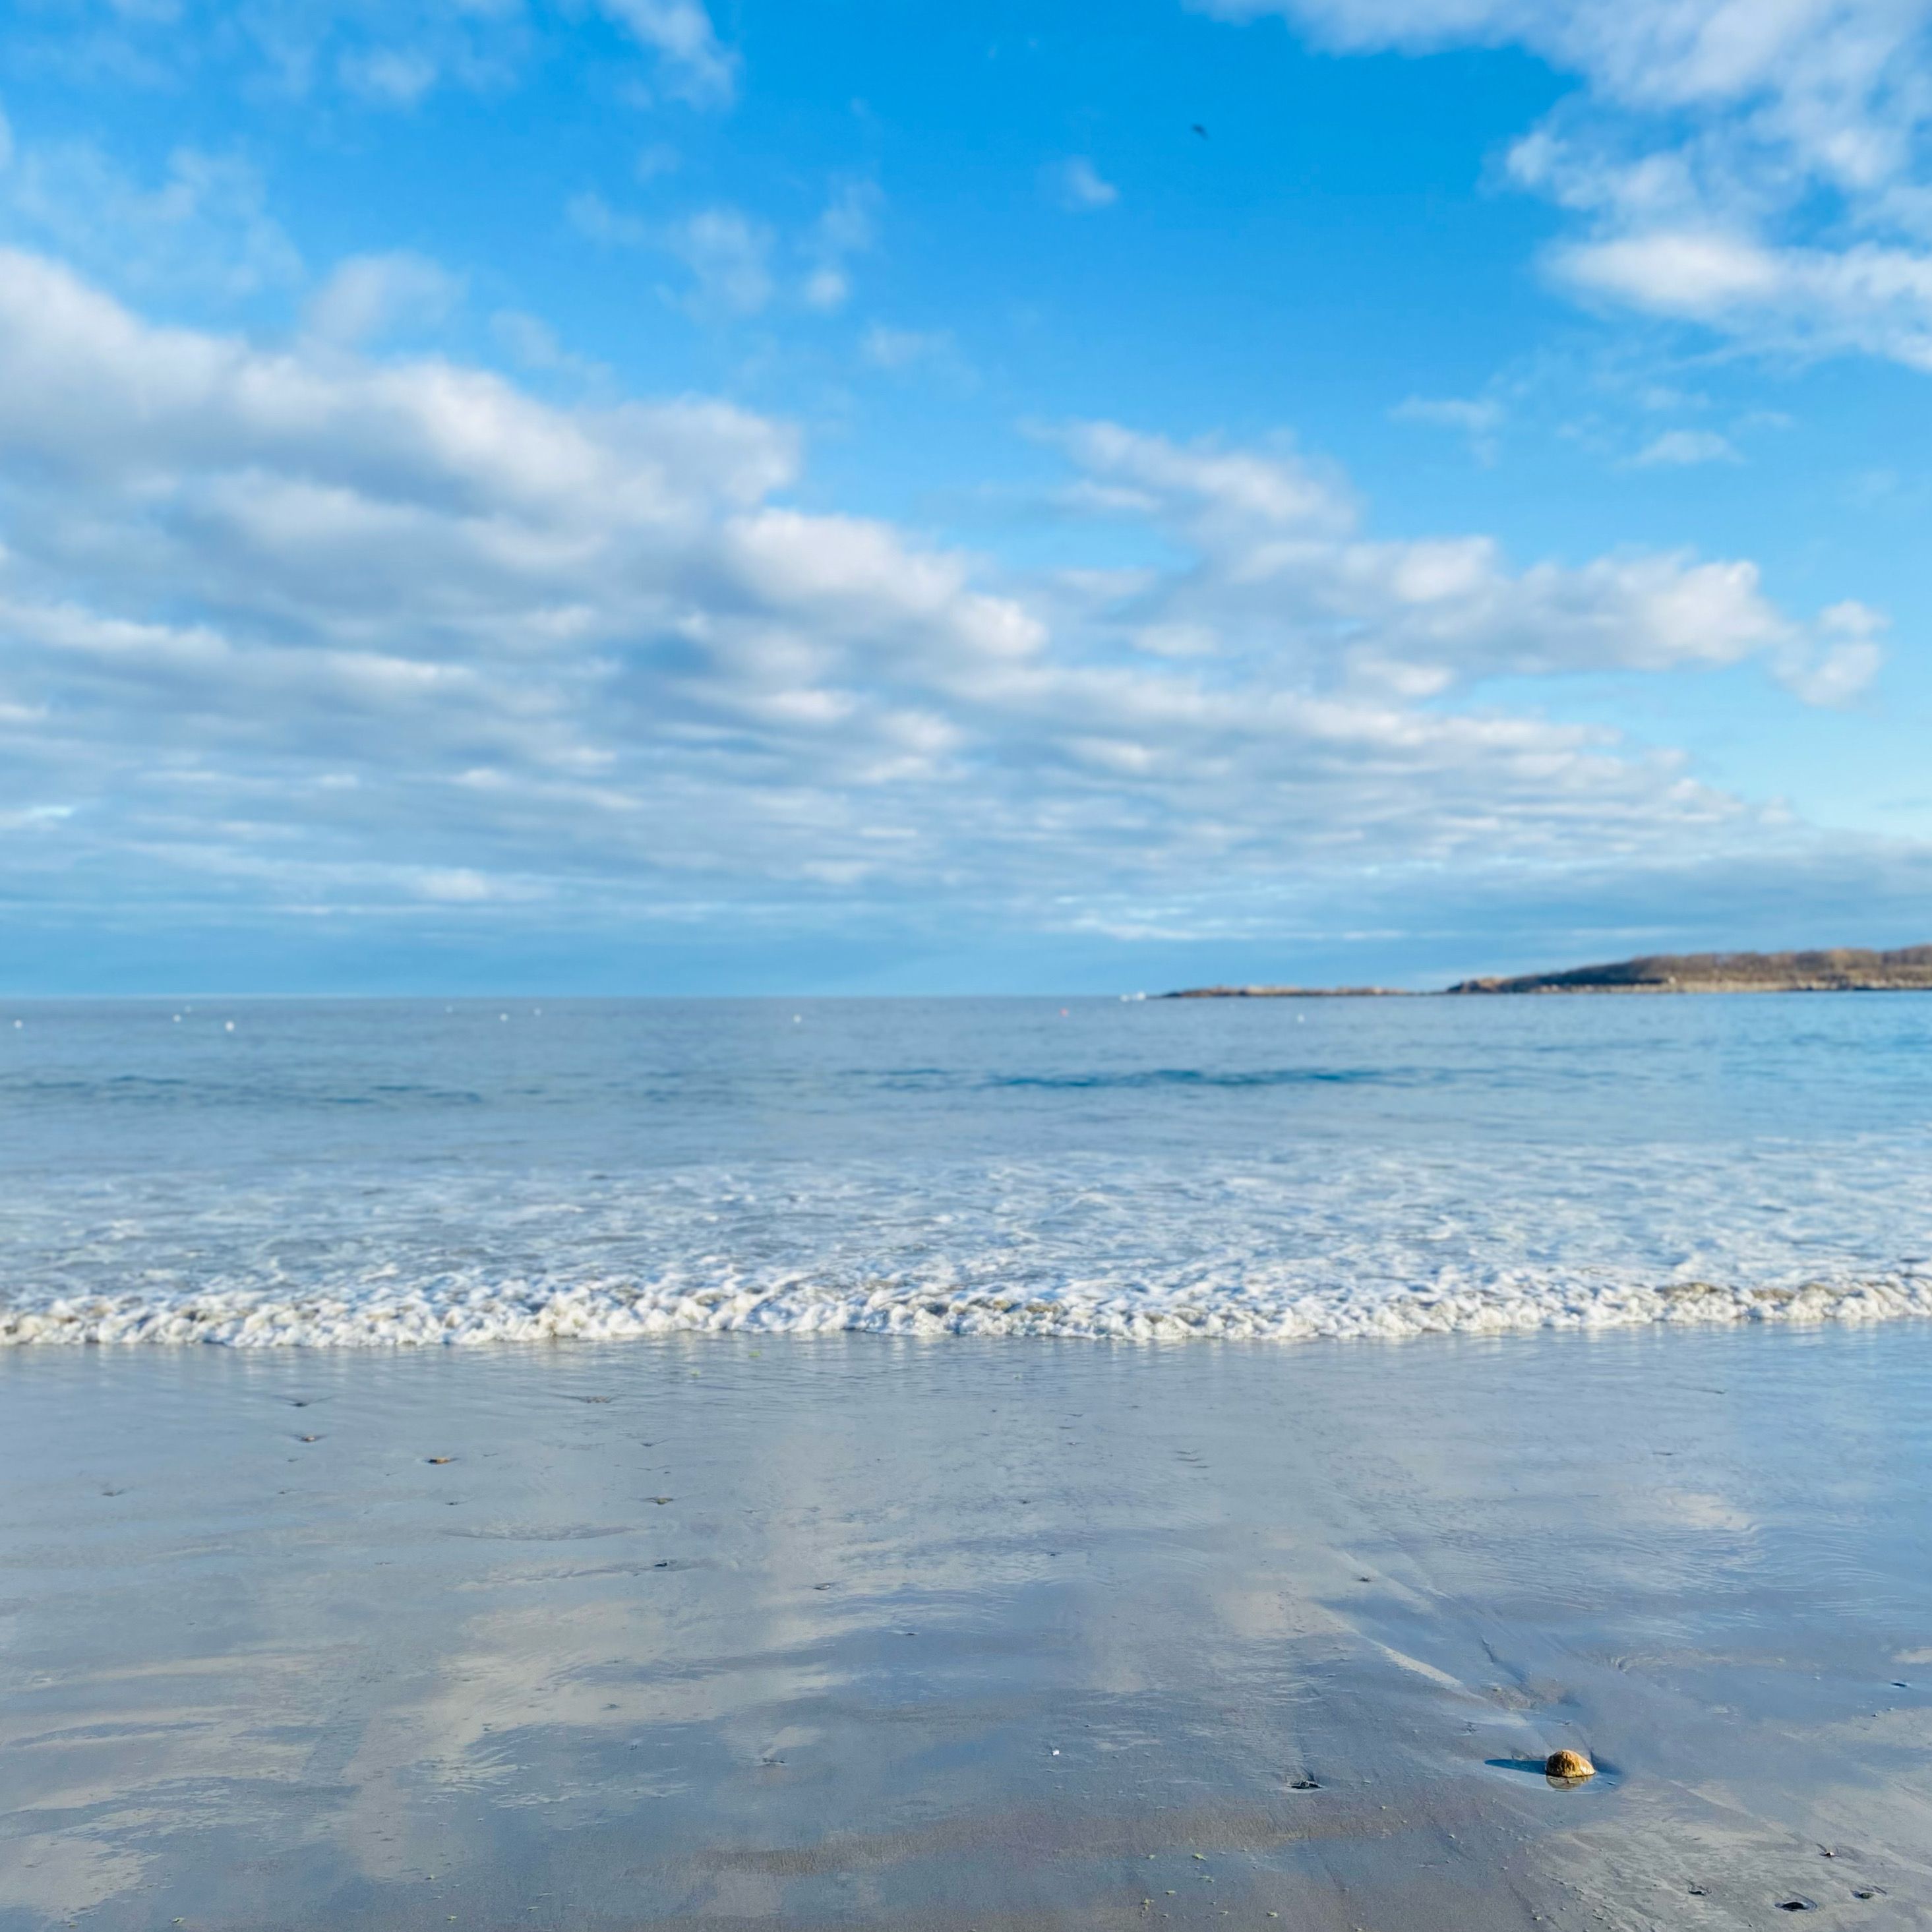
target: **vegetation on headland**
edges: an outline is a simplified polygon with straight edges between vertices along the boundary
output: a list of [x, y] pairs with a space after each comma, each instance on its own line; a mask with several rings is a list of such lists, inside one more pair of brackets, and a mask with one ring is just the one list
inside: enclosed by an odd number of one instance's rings
[[[1746, 952], [1648, 956], [1605, 964], [1510, 977], [1481, 978], [1459, 982], [1443, 990], [1454, 995], [1580, 992], [1666, 993], [1932, 990], [1932, 944], [1885, 951], [1839, 948], [1769, 953]], [[1162, 996], [1168, 998], [1399, 997], [1396, 989], [1371, 987], [1319, 988], [1261, 986], [1188, 988]]]

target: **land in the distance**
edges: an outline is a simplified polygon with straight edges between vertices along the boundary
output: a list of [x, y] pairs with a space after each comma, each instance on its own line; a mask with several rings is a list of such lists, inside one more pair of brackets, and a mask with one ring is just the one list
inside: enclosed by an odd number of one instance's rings
[[[1510, 977], [1488, 977], [1460, 981], [1442, 990], [1449, 995], [1579, 992], [1732, 992], [1932, 990], [1932, 944], [1883, 951], [1843, 947], [1770, 953], [1745, 952], [1648, 956], [1604, 964]], [[1162, 997], [1180, 998], [1354, 997], [1412, 997], [1384, 987], [1219, 986], [1180, 990]]]

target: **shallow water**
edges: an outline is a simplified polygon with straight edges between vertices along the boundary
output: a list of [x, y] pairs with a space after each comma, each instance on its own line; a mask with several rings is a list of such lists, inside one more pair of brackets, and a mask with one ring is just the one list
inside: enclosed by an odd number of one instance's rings
[[[72, 1351], [0, 1358], [0, 1929], [502, 1928], [888, 1927], [958, 1932], [1131, 1926], [1556, 1928], [1765, 1926], [1802, 1896], [1836, 1927], [1932, 1926], [1932, 1546], [1922, 1488], [1932, 1438], [1932, 1327], [1623, 1333], [1324, 1349], [696, 1336], [576, 1348], [417, 1352]], [[1560, 1745], [1590, 1752], [1603, 1774], [1571, 1792], [1526, 1768]]]
[[1852, 1319], [1932, 1311], [1932, 996], [1897, 994], [1189, 1003], [1084, 1001], [18, 1004], [0, 1010], [0, 1340], [395, 1344], [725, 1329], [1285, 1338], [1678, 1322]]

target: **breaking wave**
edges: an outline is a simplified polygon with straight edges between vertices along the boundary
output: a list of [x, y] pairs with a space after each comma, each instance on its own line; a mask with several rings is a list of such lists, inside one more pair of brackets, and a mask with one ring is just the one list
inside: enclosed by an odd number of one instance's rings
[[1812, 1144], [1594, 1155], [1521, 1149], [1504, 1170], [1487, 1154], [1304, 1152], [1248, 1164], [1076, 1158], [1048, 1168], [1027, 1163], [688, 1169], [627, 1179], [590, 1174], [407, 1178], [325, 1169], [248, 1190], [163, 1175], [89, 1184], [6, 1210], [9, 1276], [0, 1286], [0, 1345], [176, 1343], [371, 1348], [650, 1336], [682, 1331], [1293, 1340], [1603, 1328], [1651, 1323], [1873, 1322], [1932, 1312], [1932, 1223], [1922, 1138], [1872, 1138], [1828, 1160]]

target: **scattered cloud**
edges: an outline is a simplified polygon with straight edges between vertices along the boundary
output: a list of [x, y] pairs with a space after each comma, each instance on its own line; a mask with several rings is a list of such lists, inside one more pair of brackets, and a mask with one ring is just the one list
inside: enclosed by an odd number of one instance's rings
[[868, 252], [877, 244], [878, 221], [884, 198], [875, 183], [856, 180], [840, 184], [800, 244], [801, 251], [812, 264], [801, 292], [806, 306], [824, 312], [843, 307], [850, 292], [849, 264], [854, 256]]
[[644, 247], [652, 238], [652, 230], [642, 219], [616, 210], [596, 190], [584, 190], [572, 196], [566, 205], [566, 216], [570, 224], [584, 238], [604, 247]]
[[610, 371], [597, 362], [564, 348], [554, 329], [541, 318], [518, 310], [499, 310], [490, 318], [490, 333], [503, 352], [524, 369], [600, 382], [608, 380]]
[[[550, 406], [501, 376], [436, 356], [368, 358], [344, 338], [259, 346], [242, 336], [158, 326], [56, 262], [0, 252], [0, 828], [52, 804], [69, 814], [0, 840], [13, 904], [84, 892], [94, 903], [322, 909], [349, 919], [430, 902], [466, 916], [535, 898], [659, 919], [930, 892], [1019, 921], [1160, 926], [1207, 892], [1250, 905], [1318, 880], [1414, 867], [1682, 863], [1790, 836], [1772, 814], [1698, 781], [1678, 754], [1482, 697], [1498, 675], [1548, 680], [1606, 668], [1663, 675], [1758, 663], [1809, 704], [1847, 702], [1879, 668], [1882, 616], [1850, 604], [1803, 618], [1774, 604], [1750, 562], [1646, 551], [1516, 566], [1489, 537], [1379, 538], [1345, 478], [1292, 446], [1181, 443], [1100, 422], [1058, 430], [1070, 547], [1090, 518], [1128, 520], [1163, 561], [1030, 581], [875, 520], [795, 508], [802, 452], [785, 424], [704, 399]], [[1094, 529], [1095, 556], [1118, 557], [1116, 533]]]
[[[80, 76], [103, 71], [160, 82], [177, 81], [196, 70], [218, 69], [242, 90], [283, 98], [310, 97], [333, 89], [370, 107], [407, 112], [442, 88], [496, 93], [512, 88], [543, 45], [582, 21], [583, 0], [272, 0], [237, 6], [225, 0], [175, 0], [136, 5], [123, 0], [76, 0], [47, 13], [53, 22], [39, 42], [20, 36], [34, 60]], [[728, 107], [736, 94], [739, 56], [722, 44], [702, 0], [591, 0], [596, 10], [649, 58], [652, 93], [702, 110]]]
[[412, 107], [432, 90], [442, 75], [437, 61], [424, 49], [391, 46], [359, 50], [343, 54], [338, 64], [341, 78], [350, 92], [380, 104], [401, 108]]
[[463, 298], [461, 281], [430, 259], [406, 250], [351, 257], [340, 263], [307, 304], [307, 324], [312, 334], [340, 344], [364, 343], [394, 334], [418, 332], [434, 328], [446, 320]]
[[183, 146], [171, 153], [158, 179], [140, 181], [90, 142], [18, 143], [9, 135], [0, 146], [0, 238], [51, 249], [123, 290], [145, 296], [185, 292], [220, 302], [238, 302], [298, 285], [306, 273], [298, 251], [267, 208], [265, 187], [256, 170], [244, 160]]
[[1788, 617], [1762, 595], [1757, 567], [1747, 560], [1704, 561], [1685, 551], [1618, 553], [1574, 568], [1544, 562], [1512, 572], [1492, 539], [1483, 536], [1378, 541], [1361, 533], [1361, 509], [1339, 479], [1301, 460], [1294, 451], [1236, 451], [1210, 442], [1183, 446], [1102, 423], [1067, 431], [1059, 439], [1096, 490], [1082, 501], [1185, 536], [1196, 554], [1193, 566], [1130, 597], [1124, 614], [1140, 632], [1214, 639], [1220, 655], [1294, 667], [1312, 688], [1402, 699], [1435, 699], [1492, 675], [1544, 676], [1608, 669], [1652, 671], [1723, 667], [1756, 657], [1807, 701], [1842, 701], [1878, 669], [1877, 621], [1870, 612], [1828, 611], [1809, 626]]
[[1883, 653], [1880, 639], [1889, 625], [1886, 615], [1854, 600], [1831, 607], [1821, 614], [1817, 628], [1826, 644], [1822, 650], [1800, 651], [1780, 670], [1782, 680], [1808, 704], [1838, 706], [1863, 693], [1882, 666]]
[[[760, 314], [780, 293], [780, 275], [773, 262], [779, 239], [773, 227], [734, 205], [722, 204], [692, 212], [674, 220], [655, 224], [614, 207], [596, 191], [586, 190], [572, 197], [566, 216], [578, 233], [602, 247], [656, 248], [680, 262], [690, 274], [689, 284], [670, 298], [697, 319], [709, 321]], [[796, 284], [786, 284], [788, 295], [806, 308], [826, 314], [842, 308], [851, 294], [850, 262], [874, 246], [883, 196], [870, 182], [849, 182], [837, 184], [819, 216], [794, 241], [793, 250], [807, 266]]]
[[770, 303], [775, 290], [770, 263], [774, 237], [770, 228], [736, 208], [722, 206], [698, 211], [666, 230], [662, 243], [689, 272], [691, 286], [676, 298], [680, 305], [700, 320], [747, 316], [758, 314]]
[[866, 361], [875, 368], [896, 372], [920, 364], [950, 360], [957, 356], [956, 346], [950, 331], [923, 331], [898, 328], [875, 322], [868, 328], [861, 340], [860, 351]]
[[1718, 462], [1736, 464], [1743, 460], [1730, 439], [1714, 431], [1678, 429], [1663, 432], [1648, 442], [1630, 461], [1634, 467], [1688, 467]]
[[1582, 230], [1552, 255], [1558, 280], [1590, 298], [1715, 329], [1754, 347], [1783, 353], [1864, 352], [1932, 370], [1932, 195], [1923, 168], [1932, 125], [1932, 8], [1924, 0], [1846, 0], [1778, 4], [1760, 0], [1195, 0], [1202, 10], [1233, 21], [1277, 14], [1339, 51], [1398, 49], [1418, 54], [1450, 46], [1521, 44], [1582, 85], [1515, 145], [1507, 161], [1510, 178], [1574, 212]]
[[1932, 255], [1906, 248], [1862, 244], [1839, 250], [1766, 247], [1747, 236], [1658, 228], [1566, 246], [1550, 257], [1554, 272], [1579, 293], [1748, 336], [1760, 346], [1790, 352], [1856, 350], [1932, 372]]
[[1089, 158], [1078, 155], [1050, 165], [1042, 177], [1048, 194], [1065, 211], [1077, 213], [1092, 212], [1114, 205], [1120, 197], [1118, 188], [1102, 177]]
[[668, 92], [694, 106], [709, 106], [729, 105], [736, 92], [737, 59], [721, 46], [708, 11], [698, 0], [598, 0], [602, 12], [626, 28], [641, 45], [655, 52], [661, 59], [661, 83]]
[[1507, 415], [1502, 404], [1494, 398], [1433, 399], [1412, 395], [1390, 412], [1394, 419], [1453, 430], [1466, 436], [1472, 454], [1483, 464], [1492, 464], [1499, 455], [1499, 431]]

